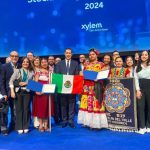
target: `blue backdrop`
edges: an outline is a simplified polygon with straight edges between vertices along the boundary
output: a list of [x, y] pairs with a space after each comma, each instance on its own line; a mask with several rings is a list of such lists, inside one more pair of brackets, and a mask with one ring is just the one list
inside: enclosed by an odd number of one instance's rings
[[149, 30], [150, 25], [149, 21], [150, 15], [149, 11], [150, 7], [150, 0], [117, 0], [113, 1], [103, 0], [102, 1], [96, 0], [10, 0], [0, 1], [0, 57], [7, 56], [11, 50], [15, 49], [19, 51], [20, 55], [25, 55], [27, 51], [33, 51], [35, 55], [43, 55], [63, 54], [65, 48], [69, 47], [73, 48], [75, 54], [83, 53], [87, 53], [90, 48], [94, 47], [98, 49], [102, 52], [114, 51], [112, 50], [117, 49], [120, 51], [125, 51], [141, 49], [145, 49], [149, 48], [150, 35]]

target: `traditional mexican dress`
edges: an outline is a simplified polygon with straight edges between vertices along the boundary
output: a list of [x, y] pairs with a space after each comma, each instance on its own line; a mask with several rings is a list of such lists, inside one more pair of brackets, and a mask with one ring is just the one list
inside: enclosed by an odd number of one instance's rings
[[[101, 82], [97, 82], [89, 80], [85, 80], [84, 82], [83, 91], [81, 98], [81, 101], [78, 116], [78, 123], [83, 125], [88, 126], [92, 128], [107, 128], [108, 126], [108, 124], [105, 111], [104, 103], [102, 99], [103, 99], [103, 96], [102, 93], [100, 97], [97, 97], [97, 92], [101, 92], [96, 90], [98, 89], [95, 89], [96, 86], [94, 86], [98, 84], [101, 86], [101, 90], [102, 90], [102, 86]], [[90, 70], [98, 72], [101, 71], [102, 65], [102, 63], [98, 62], [94, 65], [90, 64], [85, 67], [85, 70]]]
[[119, 78], [123, 78], [127, 77], [127, 74], [128, 76], [130, 72], [129, 69], [122, 67], [121, 69], [113, 68], [110, 70], [110, 76], [109, 74], [110, 78], [115, 78], [115, 77]]
[[[33, 108], [32, 115], [35, 117], [42, 118], [40, 119], [48, 118], [49, 116], [49, 95], [44, 94], [40, 95], [35, 94], [35, 96], [33, 102]], [[37, 81], [43, 84], [48, 84], [49, 82], [49, 74], [48, 72], [44, 72], [40, 71], [35, 73], [39, 75], [39, 81]], [[54, 107], [52, 104], [51, 108], [52, 106], [51, 110], [53, 111], [51, 112], [53, 116], [54, 112]]]

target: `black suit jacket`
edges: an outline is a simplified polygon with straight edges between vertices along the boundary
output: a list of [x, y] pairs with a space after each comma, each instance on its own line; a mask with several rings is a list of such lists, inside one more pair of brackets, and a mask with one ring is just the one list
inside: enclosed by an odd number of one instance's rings
[[0, 94], [1, 92], [2, 80], [1, 72], [2, 68], [2, 64], [0, 62]]
[[2, 65], [1, 76], [1, 91], [2, 95], [5, 95], [10, 96], [10, 92], [9, 83], [11, 77], [14, 71], [11, 63], [7, 63]]
[[[65, 60], [63, 60], [59, 62], [55, 67], [54, 72], [60, 74], [67, 74], [67, 71], [66, 64]], [[73, 60], [71, 60], [70, 65], [69, 71], [69, 75], [78, 75], [80, 70], [79, 67], [78, 62], [77, 62]]]

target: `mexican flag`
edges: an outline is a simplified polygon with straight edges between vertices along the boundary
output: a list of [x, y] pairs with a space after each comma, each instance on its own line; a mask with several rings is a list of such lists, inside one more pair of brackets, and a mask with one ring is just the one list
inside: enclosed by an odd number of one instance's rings
[[83, 89], [83, 81], [84, 77], [79, 75], [71, 75], [55, 74], [53, 73], [51, 77], [51, 82], [52, 84], [56, 84], [56, 93], [69, 94], [81, 94], [81, 93]]

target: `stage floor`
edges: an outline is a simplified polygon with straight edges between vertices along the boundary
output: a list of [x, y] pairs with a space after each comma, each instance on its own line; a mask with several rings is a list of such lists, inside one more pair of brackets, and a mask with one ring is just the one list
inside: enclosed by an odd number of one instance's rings
[[0, 150], [22, 150], [20, 149], [29, 150], [81, 150], [114, 150], [119, 150], [117, 149], [125, 150], [127, 149], [132, 150], [134, 149], [139, 150], [143, 149], [146, 150], [150, 149], [150, 134], [146, 133], [145, 135], [140, 135], [136, 133], [117, 132], [104, 129], [102, 130], [90, 130], [89, 128], [85, 128], [77, 124], [75, 129], [73, 129], [68, 126], [65, 128], [61, 128], [61, 126], [57, 126], [53, 125], [51, 134], [50, 132], [41, 133], [36, 129], [31, 130], [30, 133], [26, 134], [18, 135], [15, 131], [11, 133], [7, 136], [0, 135]]

